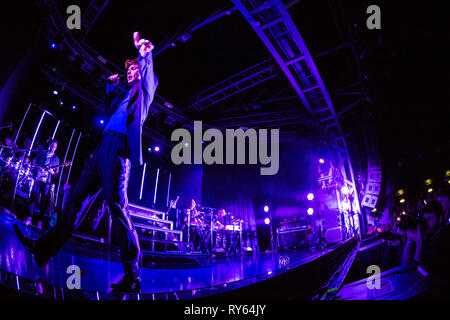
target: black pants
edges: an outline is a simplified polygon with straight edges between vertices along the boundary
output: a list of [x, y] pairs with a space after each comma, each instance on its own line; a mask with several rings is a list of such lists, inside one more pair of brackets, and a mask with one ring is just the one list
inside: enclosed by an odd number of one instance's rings
[[[41, 181], [37, 181], [33, 186], [32, 191], [30, 195], [29, 208], [29, 213], [32, 219], [32, 224], [36, 227], [39, 221], [43, 221], [44, 223], [46, 212], [50, 204], [50, 185], [46, 183]], [[36, 207], [40, 211], [38, 212], [35, 211]]]
[[230, 236], [230, 232], [225, 230], [222, 230], [218, 231], [214, 231], [213, 234], [213, 248], [215, 249], [219, 248], [224, 249], [227, 253], [230, 247], [230, 242], [231, 238]]
[[198, 251], [202, 249], [201, 240], [201, 230], [197, 227], [191, 226], [189, 230], [190, 238], [190, 240], [188, 236], [188, 228], [186, 223], [182, 227], [183, 235], [183, 239], [185, 239], [185, 241], [190, 241], [192, 244], [192, 248], [194, 251]]
[[108, 131], [104, 136], [99, 146], [92, 157], [86, 164], [78, 181], [66, 194], [62, 214], [58, 219], [56, 226], [38, 240], [38, 251], [48, 257], [54, 256], [61, 248], [84, 219], [84, 214], [78, 214], [84, 200], [95, 193], [102, 187], [102, 196], [109, 206], [112, 220], [112, 231], [119, 246], [121, 258], [124, 270], [126, 276], [136, 278], [139, 273], [140, 248], [137, 234], [131, 222], [128, 210], [127, 188], [130, 170], [130, 162], [128, 158], [128, 149], [126, 135], [116, 132]]

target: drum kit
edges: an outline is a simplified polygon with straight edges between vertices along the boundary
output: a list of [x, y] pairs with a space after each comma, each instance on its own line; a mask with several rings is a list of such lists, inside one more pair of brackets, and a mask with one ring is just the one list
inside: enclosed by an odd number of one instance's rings
[[9, 138], [5, 138], [5, 145], [0, 145], [0, 186], [3, 196], [13, 194], [13, 198], [17, 194], [27, 198], [29, 197], [34, 184], [33, 173], [33, 168], [31, 164], [30, 159], [27, 155], [27, 152], [36, 152], [42, 150], [24, 149], [19, 149], [15, 141]]
[[12, 198], [13, 207], [14, 205], [15, 198], [17, 194], [26, 199], [30, 198], [31, 192], [35, 183], [39, 181], [45, 182], [49, 175], [48, 171], [59, 167], [68, 166], [72, 164], [70, 161], [56, 166], [43, 168], [35, 165], [33, 166], [28, 155], [32, 152], [40, 152], [40, 149], [19, 149], [15, 141], [6, 137], [4, 145], [0, 145], [0, 189], [1, 195], [5, 198]]

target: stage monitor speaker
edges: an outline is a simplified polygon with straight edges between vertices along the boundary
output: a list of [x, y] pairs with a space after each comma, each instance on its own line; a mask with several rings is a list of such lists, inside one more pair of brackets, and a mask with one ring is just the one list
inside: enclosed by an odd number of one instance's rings
[[364, 206], [374, 209], [376, 205], [378, 200], [378, 195], [365, 194], [362, 201], [362, 206]]
[[368, 177], [367, 181], [370, 182], [372, 182], [381, 183], [382, 177], [382, 172], [377, 170], [368, 170]]
[[367, 179], [364, 196], [362, 198], [361, 205], [371, 208], [375, 208], [380, 194], [382, 178], [382, 171], [381, 160], [377, 159], [369, 159], [367, 167]]
[[366, 186], [366, 192], [364, 193], [374, 195], [379, 195], [381, 186], [381, 183], [377, 182], [368, 182]]
[[372, 160], [368, 160], [368, 171], [382, 171], [381, 160], [373, 159]]

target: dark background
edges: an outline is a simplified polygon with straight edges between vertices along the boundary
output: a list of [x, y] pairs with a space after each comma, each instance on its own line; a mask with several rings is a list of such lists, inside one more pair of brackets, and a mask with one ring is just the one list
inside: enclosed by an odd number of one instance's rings
[[[348, 136], [354, 166], [359, 166], [365, 159], [361, 156], [367, 153], [366, 135], [374, 135], [383, 163], [383, 186], [387, 193], [401, 187], [416, 192], [420, 191], [426, 178], [443, 181], [444, 171], [450, 169], [448, 121], [449, 75], [448, 49], [449, 35], [448, 17], [441, 2], [414, 3], [402, 0], [378, 1], [303, 0], [288, 9], [313, 56], [341, 44], [352, 40], [359, 51], [357, 57], [349, 47], [328, 55], [315, 57], [315, 61], [338, 110], [349, 102], [333, 95], [334, 91], [361, 78], [366, 99], [344, 116], [341, 123]], [[44, 64], [51, 64], [82, 83], [91, 81], [77, 71], [78, 66], [68, 64], [61, 52], [49, 48], [45, 13], [36, 1], [16, 1], [9, 4], [0, 24], [2, 47], [0, 55], [0, 123], [13, 121], [15, 130], [30, 102], [46, 108], [63, 121], [67, 131], [77, 128], [86, 132], [73, 174], [74, 180], [79, 174], [82, 162], [94, 145], [94, 137], [101, 129], [97, 123], [103, 114], [64, 90], [58, 98], [50, 94], [54, 87], [40, 71]], [[280, 171], [276, 177], [259, 177], [259, 168], [204, 166], [201, 171], [169, 166], [170, 145], [145, 138], [146, 148], [161, 143], [162, 153], [145, 152], [145, 162], [174, 174], [174, 194], [183, 194], [182, 203], [193, 197], [210, 206], [231, 206], [241, 198], [251, 199], [256, 221], [263, 218], [262, 207], [267, 201], [274, 207], [287, 204], [303, 206], [301, 195], [313, 188], [317, 172], [313, 158], [320, 148], [321, 135], [312, 127], [299, 126], [298, 142], [281, 144]], [[166, 50], [155, 58], [155, 71], [159, 79], [158, 93], [172, 103], [178, 111], [190, 115], [186, 108], [193, 95], [238, 72], [270, 57], [269, 53], [245, 20], [237, 11], [229, 16], [222, 18], [195, 32], [189, 41]], [[199, 17], [204, 19], [218, 9], [232, 8], [232, 1], [111, 1], [86, 38], [85, 42], [121, 68], [125, 59], [136, 57], [136, 51], [132, 43], [132, 31], [138, 31], [157, 45], [163, 43], [181, 27], [189, 26]], [[249, 105], [248, 109], [240, 109], [235, 115], [263, 111], [275, 111], [285, 108], [298, 108], [300, 115], [305, 111], [282, 75], [260, 89], [252, 89], [218, 106], [217, 111], [228, 107]], [[366, 9], [369, 4], [378, 4], [382, 11], [382, 29], [378, 31], [365, 29]], [[269, 98], [275, 92], [281, 92], [288, 98], [281, 104], [256, 105], [255, 98]], [[167, 135], [157, 118], [150, 117], [147, 122], [150, 127]], [[75, 3], [84, 9], [89, 1], [58, 1], [60, 9]], [[215, 110], [197, 115], [206, 121], [216, 118]], [[93, 92], [101, 96], [103, 88], [89, 87]], [[63, 96], [64, 106], [60, 107], [57, 100]], [[78, 105], [76, 110], [70, 109], [73, 104]]]

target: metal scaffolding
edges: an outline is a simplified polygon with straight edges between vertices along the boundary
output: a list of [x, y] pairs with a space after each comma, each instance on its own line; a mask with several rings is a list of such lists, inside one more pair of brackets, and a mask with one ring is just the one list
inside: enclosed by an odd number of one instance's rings
[[98, 18], [101, 13], [105, 8], [108, 4], [110, 0], [92, 0], [84, 12], [83, 16], [82, 17], [83, 37], [86, 37], [95, 22]]
[[[304, 41], [286, 8], [281, 0], [264, 1], [260, 0], [231, 0], [251, 26], [266, 46], [290, 82], [305, 107], [316, 121], [326, 130], [327, 136], [332, 137], [331, 145], [336, 149], [339, 169], [343, 178], [343, 190], [351, 190], [355, 196], [353, 196], [349, 210], [343, 210], [340, 203], [340, 209], [348, 212], [352, 211], [359, 215], [360, 211], [360, 204], [352, 167], [349, 152], [339, 120], [332, 103], [330, 96], [308, 49]], [[360, 234], [359, 219], [355, 218], [355, 223], [350, 226], [347, 220], [353, 221], [353, 219], [346, 219], [346, 227], [349, 235]]]
[[199, 93], [192, 98], [193, 102], [187, 107], [190, 109], [201, 111], [219, 102], [243, 91], [277, 76], [275, 71], [276, 67], [271, 64], [271, 60], [265, 60], [217, 84]]

